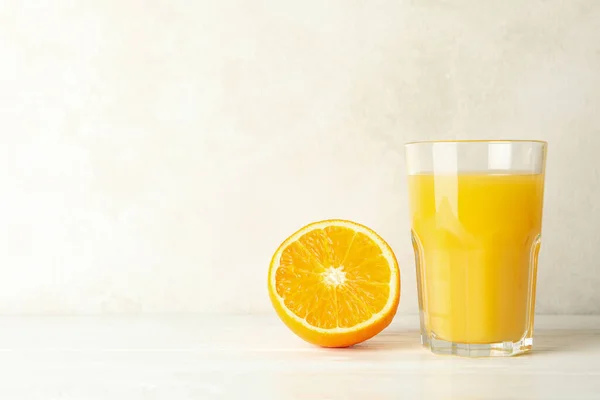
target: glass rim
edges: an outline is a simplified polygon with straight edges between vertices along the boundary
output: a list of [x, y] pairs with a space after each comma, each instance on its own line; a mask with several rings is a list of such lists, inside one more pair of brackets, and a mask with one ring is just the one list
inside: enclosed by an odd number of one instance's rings
[[416, 145], [423, 144], [427, 144], [446, 143], [450, 144], [454, 143], [458, 144], [481, 143], [490, 143], [488, 144], [497, 143], [533, 143], [540, 144], [545, 146], [549, 145], [547, 141], [539, 140], [515, 139], [516, 140], [504, 139], [494, 139], [492, 140], [434, 140], [414, 141], [405, 143], [404, 146]]

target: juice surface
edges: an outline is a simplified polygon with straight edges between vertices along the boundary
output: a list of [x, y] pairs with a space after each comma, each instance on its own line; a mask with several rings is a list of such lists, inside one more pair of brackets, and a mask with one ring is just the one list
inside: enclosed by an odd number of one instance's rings
[[506, 341], [517, 342], [532, 329], [536, 268], [540, 234], [543, 198], [543, 174], [484, 174], [466, 173], [455, 175], [409, 175], [409, 187], [415, 250], [418, 256], [418, 268], [420, 291], [420, 302], [426, 327], [430, 335], [449, 342], [474, 344], [495, 343]]

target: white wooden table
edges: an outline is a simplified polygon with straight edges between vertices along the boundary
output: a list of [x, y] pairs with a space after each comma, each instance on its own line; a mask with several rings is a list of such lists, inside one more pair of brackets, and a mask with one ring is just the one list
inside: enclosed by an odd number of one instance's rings
[[273, 316], [190, 316], [167, 317], [0, 317], [0, 399], [128, 399], [203, 399], [428, 399], [600, 399], [600, 316], [537, 317], [536, 351], [532, 354], [514, 358], [475, 359], [435, 356], [420, 346], [417, 331], [417, 317], [397, 317], [393, 325], [375, 339], [351, 349], [330, 350], [313, 347], [297, 339]]

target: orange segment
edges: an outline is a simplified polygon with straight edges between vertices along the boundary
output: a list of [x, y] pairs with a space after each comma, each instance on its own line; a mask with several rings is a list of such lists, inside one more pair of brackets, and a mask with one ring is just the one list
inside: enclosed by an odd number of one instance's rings
[[345, 347], [361, 342], [377, 334], [390, 323], [397, 309], [400, 292], [400, 276], [397, 262], [392, 251], [385, 241], [370, 229], [350, 221], [338, 220], [329, 220], [311, 224], [301, 229], [288, 238], [278, 249], [272, 259], [269, 274], [269, 293], [273, 304], [282, 321], [298, 335], [309, 342], [328, 347]]

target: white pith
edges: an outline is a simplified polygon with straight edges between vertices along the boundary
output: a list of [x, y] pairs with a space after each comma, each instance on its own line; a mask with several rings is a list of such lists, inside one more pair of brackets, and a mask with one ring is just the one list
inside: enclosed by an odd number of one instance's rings
[[336, 268], [332, 266], [326, 269], [322, 274], [323, 280], [326, 284], [332, 286], [336, 286], [343, 285], [346, 280], [346, 273], [343, 271], [344, 267], [342, 266]]

